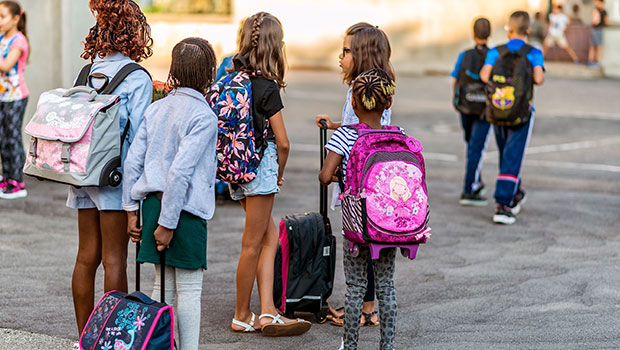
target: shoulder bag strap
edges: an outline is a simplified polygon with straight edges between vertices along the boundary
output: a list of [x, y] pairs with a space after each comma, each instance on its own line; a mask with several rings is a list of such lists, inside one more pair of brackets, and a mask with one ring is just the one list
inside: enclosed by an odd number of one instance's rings
[[108, 85], [101, 94], [112, 94], [116, 88], [120, 85], [127, 76], [133, 72], [139, 70], [143, 70], [151, 79], [151, 77], [147, 70], [138, 64], [133, 62], [124, 66], [112, 79]]
[[75, 82], [74, 87], [79, 86], [86, 86], [87, 84], [88, 75], [90, 74], [90, 70], [92, 66], [92, 63], [85, 65], [81, 70]]

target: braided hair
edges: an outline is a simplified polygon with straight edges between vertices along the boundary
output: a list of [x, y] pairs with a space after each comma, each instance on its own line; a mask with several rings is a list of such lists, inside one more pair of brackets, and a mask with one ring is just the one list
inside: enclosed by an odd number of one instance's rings
[[204, 94], [214, 81], [215, 75], [216, 57], [210, 43], [205, 39], [194, 37], [183, 39], [183, 40], [174, 46], [172, 53], [172, 60], [168, 79], [168, 83], [172, 88], [185, 87], [189, 87]]
[[266, 79], [275, 81], [281, 89], [287, 85], [284, 80], [284, 76], [286, 67], [286, 58], [284, 53], [283, 38], [283, 32], [281, 22], [274, 16], [266, 12], [259, 12], [246, 19], [243, 23], [240, 32], [238, 55], [244, 57], [245, 63], [244, 70], [250, 73], [259, 73]]
[[360, 74], [352, 83], [352, 94], [358, 104], [368, 111], [383, 112], [386, 108], [395, 92], [395, 82], [385, 70], [381, 69], [373, 69]]

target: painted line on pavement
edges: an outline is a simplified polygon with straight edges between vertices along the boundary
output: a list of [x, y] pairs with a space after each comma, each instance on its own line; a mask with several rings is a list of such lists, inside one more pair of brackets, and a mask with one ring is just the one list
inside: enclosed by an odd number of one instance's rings
[[[526, 155], [559, 152], [564, 152], [592, 148], [596, 148], [609, 145], [620, 144], [620, 137], [612, 137], [598, 140], [590, 140], [566, 143], [537, 146], [529, 146], [526, 150]], [[492, 159], [498, 157], [498, 151], [488, 152], [485, 159]]]

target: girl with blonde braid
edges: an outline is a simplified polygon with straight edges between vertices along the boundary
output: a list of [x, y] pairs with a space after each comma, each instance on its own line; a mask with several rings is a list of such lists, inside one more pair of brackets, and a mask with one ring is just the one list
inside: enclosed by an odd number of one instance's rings
[[[278, 243], [278, 231], [271, 215], [276, 193], [280, 191], [290, 146], [282, 115], [283, 106], [279, 90], [287, 85], [284, 81], [285, 61], [282, 26], [277, 18], [267, 12], [259, 12], [244, 21], [240, 34], [239, 50], [233, 59], [232, 71], [245, 71], [250, 75], [252, 99], [251, 110], [255, 127], [256, 147], [264, 152], [259, 165], [256, 178], [249, 183], [230, 186], [231, 198], [239, 201], [246, 213], [242, 241], [242, 247], [236, 274], [236, 308], [231, 327], [234, 332], [251, 332], [260, 331], [267, 336], [286, 336], [303, 334], [310, 329], [311, 323], [300, 319], [292, 320], [279, 315], [273, 301], [274, 262]], [[258, 318], [250, 309], [251, 294], [256, 279], [262, 312]], [[266, 136], [263, 140], [263, 126], [267, 128]]]

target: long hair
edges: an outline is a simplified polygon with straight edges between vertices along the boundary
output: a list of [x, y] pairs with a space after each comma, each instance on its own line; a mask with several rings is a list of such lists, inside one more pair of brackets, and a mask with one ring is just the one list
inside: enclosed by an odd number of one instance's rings
[[215, 74], [214, 73], [216, 65], [216, 57], [212, 47], [207, 40], [200, 38], [193, 37], [184, 39], [175, 45], [172, 52], [172, 60], [168, 78], [168, 83], [172, 88], [184, 87], [188, 87], [198, 91], [204, 94], [214, 81]]
[[[8, 10], [12, 16], [19, 16], [19, 20], [17, 24], [17, 30], [23, 34], [28, 42], [29, 44], [29, 38], [28, 40], [26, 25], [27, 21], [26, 14], [23, 10], [18, 2], [9, 0], [5, 0], [0, 2], [0, 6], [5, 6]], [[30, 49], [28, 55], [30, 55]]]
[[245, 69], [250, 72], [260, 72], [262, 76], [270, 80], [274, 80], [280, 88], [284, 88], [286, 84], [284, 80], [284, 76], [286, 67], [286, 59], [283, 44], [283, 32], [281, 22], [274, 16], [266, 12], [258, 12], [243, 22], [240, 34], [239, 47], [238, 54], [246, 60], [247, 64]]
[[345, 75], [343, 80], [350, 85], [355, 78], [363, 72], [374, 69], [382, 69], [389, 75], [392, 80], [395, 80], [393, 68], [390, 62], [391, 52], [391, 48], [387, 34], [382, 30], [377, 27], [365, 22], [360, 22], [349, 27], [345, 33], [346, 36], [351, 36], [351, 46], [350, 48], [353, 59], [353, 70]]
[[144, 15], [137, 4], [132, 0], [90, 0], [89, 6], [96, 18], [96, 24], [91, 28], [84, 42], [84, 50], [81, 57], [92, 61], [98, 56], [102, 58], [110, 54], [118, 52], [138, 62], [151, 56], [153, 43], [151, 36], [151, 31]]

